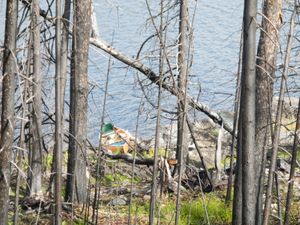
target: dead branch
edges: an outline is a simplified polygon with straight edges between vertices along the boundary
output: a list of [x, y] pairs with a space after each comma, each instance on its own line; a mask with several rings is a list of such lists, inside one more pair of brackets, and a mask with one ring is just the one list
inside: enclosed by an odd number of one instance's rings
[[[126, 154], [116, 154], [118, 155], [110, 154], [107, 150], [103, 149], [102, 148], [102, 152], [103, 154], [111, 159], [119, 160], [120, 159], [124, 160], [129, 163], [133, 163], [134, 161], [134, 157], [130, 155]], [[150, 158], [143, 159], [139, 158], [135, 158], [135, 164], [138, 165], [142, 165], [153, 166], [154, 164], [154, 159]]]

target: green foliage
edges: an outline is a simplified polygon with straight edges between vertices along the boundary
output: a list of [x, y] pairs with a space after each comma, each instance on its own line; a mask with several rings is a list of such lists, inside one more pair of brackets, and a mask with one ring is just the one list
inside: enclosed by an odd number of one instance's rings
[[[209, 219], [210, 224], [221, 225], [227, 225], [231, 224], [231, 218], [232, 212], [230, 206], [226, 206], [224, 202], [221, 198], [214, 194], [207, 194], [205, 197], [205, 202]], [[183, 225], [189, 224], [192, 225], [204, 224], [202, 225], [208, 224], [207, 218], [204, 205], [202, 198], [198, 198], [190, 201], [186, 200], [182, 200], [181, 204], [180, 219], [180, 224]], [[171, 224], [174, 222], [176, 206], [175, 199], [168, 198], [161, 201], [160, 205], [156, 210], [156, 217], [160, 217], [161, 224]], [[149, 202], [142, 201], [144, 202], [138, 201], [140, 202], [134, 202], [132, 206], [132, 212], [138, 215], [147, 217], [149, 212]]]
[[[213, 194], [210, 194], [206, 196], [206, 201], [207, 213], [209, 220], [210, 224], [226, 225], [231, 223], [231, 218], [232, 212], [230, 207], [225, 205], [224, 201], [223, 201], [218, 197]], [[208, 224], [208, 220], [206, 215], [205, 206], [200, 198], [196, 200], [191, 202], [184, 202], [181, 208], [181, 224]]]
[[[165, 157], [165, 155], [168, 159], [169, 151], [170, 150], [163, 148], [158, 148], [158, 156], [162, 156]], [[154, 156], [154, 148], [150, 148], [148, 152], [144, 152], [143, 155], [146, 158], [153, 158]]]
[[[287, 153], [284, 151], [279, 150], [278, 153], [278, 158], [281, 158], [288, 161], [291, 159], [291, 155]], [[300, 149], [298, 149], [297, 152], [297, 157], [296, 157], [298, 162], [300, 162]]]
[[[131, 182], [131, 178], [125, 174], [117, 173], [113, 173], [115, 174], [107, 174], [103, 177], [103, 181], [102, 179], [104, 185], [113, 186], [119, 185], [120, 183], [125, 182]], [[136, 183], [140, 182], [140, 178], [136, 176], [134, 178], [134, 183]]]
[[43, 168], [46, 170], [51, 170], [51, 166], [53, 161], [53, 154], [45, 154], [43, 157]]

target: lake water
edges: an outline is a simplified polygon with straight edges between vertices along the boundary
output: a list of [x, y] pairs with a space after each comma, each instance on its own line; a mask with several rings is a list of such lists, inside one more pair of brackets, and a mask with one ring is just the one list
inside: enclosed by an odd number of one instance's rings
[[[190, 73], [193, 75], [190, 79], [190, 94], [196, 98], [201, 87], [200, 101], [208, 105], [217, 111], [232, 110], [235, 79], [237, 68], [243, 5], [243, 1], [239, 0], [225, 1], [221, 0], [217, 0], [212, 2], [206, 1], [198, 1], [198, 5], [196, 11], [194, 21], [194, 56], [193, 65]], [[113, 42], [113, 46], [124, 53], [129, 57], [135, 57], [142, 42], [154, 32], [153, 26], [148, 21], [146, 29], [146, 21], [149, 17], [145, 2], [144, 0], [132, 1], [115, 0], [113, 1], [95, 1], [95, 9], [97, 16], [101, 39], [109, 43]], [[129, 69], [123, 64], [114, 61], [110, 74], [109, 83], [109, 93], [114, 97], [108, 98], [107, 113], [113, 121], [117, 125], [134, 132], [135, 128], [137, 112], [142, 94], [136, 82], [136, 71]], [[97, 103], [91, 110], [93, 115], [101, 115], [101, 106], [98, 93], [103, 93], [105, 75], [107, 70], [107, 56], [100, 52], [92, 52], [93, 57], [91, 62], [90, 73], [102, 90], [97, 89], [94, 94]], [[155, 110], [147, 104], [144, 104], [142, 112], [139, 133], [143, 136], [151, 136], [154, 130], [155, 118]], [[177, 23], [169, 29], [170, 36], [177, 34]], [[157, 71], [157, 66], [153, 65], [153, 61], [145, 59], [144, 63]], [[157, 9], [158, 6], [153, 5], [160, 1], [149, 1], [151, 9]], [[191, 5], [190, 13], [192, 16], [195, 6], [195, 1], [190, 1]], [[164, 125], [170, 123], [169, 120], [163, 120]], [[167, 101], [176, 102], [168, 99]]]
[[[214, 1], [191, 1], [190, 15], [192, 16], [196, 3], [198, 4], [195, 12], [194, 25], [194, 52], [193, 65], [191, 69], [190, 88], [189, 93], [196, 98], [201, 87], [200, 101], [208, 105], [216, 111], [232, 110], [235, 79], [237, 68], [243, 5], [243, 0], [234, 0], [228, 1], [216, 0]], [[94, 5], [99, 27], [101, 39], [108, 43], [113, 42], [113, 46], [129, 57], [134, 58], [142, 42], [154, 32], [153, 26], [148, 22], [147, 29], [145, 24], [149, 16], [144, 0], [107, 0], [103, 1], [94, 0]], [[106, 121], [110, 121], [118, 126], [128, 130], [133, 134], [135, 130], [137, 111], [141, 101], [142, 93], [136, 79], [136, 71], [128, 68], [123, 64], [113, 59], [109, 79], [109, 93], [106, 110]], [[99, 50], [91, 47], [89, 72], [92, 89], [89, 100], [89, 136], [93, 143], [97, 143], [102, 108], [104, 87], [108, 61], [108, 55]], [[155, 120], [155, 110], [145, 101], [141, 111], [139, 135], [149, 137], [153, 135]], [[163, 104], [169, 110], [174, 111], [175, 100], [167, 96]], [[177, 36], [177, 25], [175, 21], [168, 29], [171, 39]], [[146, 58], [143, 62], [157, 72], [157, 63]], [[4, 0], [0, 0], [0, 18], [4, 18], [5, 13]], [[0, 24], [0, 43], [3, 43], [4, 19]], [[149, 1], [151, 9], [158, 9], [158, 1]], [[149, 43], [146, 49], [151, 49], [154, 44]], [[165, 125], [170, 124], [169, 120], [162, 120]], [[155, 101], [155, 91], [151, 99]]]

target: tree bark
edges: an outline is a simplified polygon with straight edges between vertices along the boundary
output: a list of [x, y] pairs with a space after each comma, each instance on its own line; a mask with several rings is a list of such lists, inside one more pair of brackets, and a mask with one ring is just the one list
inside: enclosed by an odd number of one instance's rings
[[[256, 24], [257, 2], [256, 0], [244, 0], [244, 7], [243, 30], [243, 55], [241, 83], [240, 121], [238, 135], [239, 146], [238, 153], [239, 151], [238, 157], [242, 157], [242, 160], [238, 159], [238, 163], [237, 167], [239, 176], [236, 177], [236, 184], [239, 184], [239, 188], [235, 191], [242, 191], [242, 216], [241, 221], [234, 220], [235, 224], [251, 225], [255, 223], [255, 207], [254, 178], [254, 161], [255, 139], [255, 79], [256, 73], [255, 69], [256, 65], [256, 52], [255, 48], [256, 44]], [[241, 194], [235, 192], [239, 198]], [[240, 184], [242, 187], [240, 190]]]
[[31, 28], [32, 26], [33, 48], [33, 77], [32, 92], [33, 96], [32, 119], [32, 145], [30, 157], [30, 171], [29, 194], [30, 196], [41, 195], [42, 193], [42, 129], [41, 131], [42, 117], [41, 111], [42, 105], [41, 88], [41, 80], [42, 80], [40, 68], [40, 37], [39, 20], [38, 22], [40, 8], [39, 7], [39, 0], [33, 0], [31, 4], [32, 15]]
[[264, 181], [265, 165], [267, 149], [270, 145], [270, 129], [272, 116], [271, 112], [273, 92], [273, 87], [275, 75], [277, 54], [279, 43], [279, 32], [282, 21], [281, 16], [282, 0], [264, 0], [263, 16], [257, 53], [256, 82], [256, 138], [255, 161], [255, 168], [259, 168], [259, 172], [256, 175], [255, 179], [257, 204], [256, 211], [256, 224], [261, 224], [262, 216], [262, 207], [263, 185]]
[[159, 32], [157, 35], [161, 40], [160, 39], [159, 66], [159, 74], [160, 78], [159, 81], [159, 85], [157, 101], [157, 112], [156, 125], [155, 136], [154, 157], [154, 161], [152, 179], [151, 192], [150, 205], [149, 220], [149, 224], [152, 225], [154, 224], [155, 213], [156, 209], [157, 185], [158, 163], [158, 157], [159, 139], [161, 122], [161, 99], [162, 85], [162, 81], [164, 70], [164, 56], [163, 51], [165, 47], [165, 39], [163, 33], [163, 0], [161, 0], [160, 3], [160, 25]]
[[62, 60], [61, 64], [62, 84], [63, 88], [62, 93], [63, 91], [63, 96], [61, 100], [61, 103], [64, 107], [65, 93], [66, 78], [67, 72], [68, 59], [69, 33], [70, 22], [71, 12], [71, 0], [65, 0], [64, 10], [63, 17], [63, 25], [61, 49], [61, 54]]
[[177, 197], [176, 206], [175, 225], [179, 224], [180, 206], [180, 200], [181, 178], [182, 174], [184, 171], [186, 166], [188, 150], [188, 130], [186, 118], [187, 108], [186, 100], [187, 92], [188, 53], [187, 51], [188, 39], [187, 35], [188, 33], [187, 29], [188, 27], [188, 0], [180, 0], [179, 27], [179, 32], [178, 55], [178, 89], [181, 94], [177, 99], [178, 114], [177, 125], [177, 143], [176, 158], [178, 162], [177, 171], [179, 176], [178, 180]]
[[70, 121], [69, 134], [70, 132], [68, 155], [69, 153], [68, 162], [68, 167], [69, 175], [67, 179], [67, 187], [66, 194], [69, 201], [75, 201], [82, 203], [86, 201], [87, 188], [86, 167], [86, 147], [87, 113], [88, 77], [88, 58], [89, 42], [91, 27], [91, 0], [75, 0], [74, 16], [73, 43], [72, 61], [71, 64], [70, 113]]
[[235, 225], [241, 225], [242, 223], [242, 205], [243, 201], [242, 188], [242, 152], [241, 139], [238, 137], [242, 136], [242, 132], [241, 115], [239, 115], [238, 122], [238, 130], [239, 132], [237, 140], [237, 156], [235, 173], [234, 186], [233, 211], [232, 209], [232, 224]]
[[0, 155], [0, 225], [6, 225], [8, 221], [9, 193], [10, 181], [10, 165], [12, 149], [12, 145], [14, 132], [15, 123], [14, 106], [15, 102], [14, 98], [15, 88], [15, 76], [17, 64], [16, 59], [16, 46], [17, 26], [17, 22], [18, 8], [17, 1], [13, 0], [7, 0], [6, 7], [5, 37], [4, 44], [3, 69], [2, 94], [2, 103], [1, 126]]
[[61, 34], [62, 30], [61, 19], [62, 14], [61, 11], [61, 1], [57, 0], [56, 3], [56, 33], [55, 31], [56, 37], [56, 63], [55, 74], [56, 72], [55, 79], [55, 149], [54, 153], [55, 165], [54, 169], [55, 175], [55, 204], [54, 225], [60, 225], [62, 222], [61, 214], [62, 212], [62, 156], [63, 134], [63, 107], [61, 99], [63, 94], [62, 91], [62, 81], [61, 66], [62, 62], [61, 51], [61, 39], [62, 41]]
[[294, 140], [292, 152], [292, 157], [291, 164], [290, 175], [288, 184], [288, 191], [286, 200], [286, 204], [284, 221], [284, 225], [288, 225], [289, 223], [289, 214], [293, 197], [294, 178], [295, 174], [297, 155], [299, 143], [300, 127], [300, 99], [299, 97], [298, 111], [296, 125], [294, 137]]
[[296, 11], [295, 7], [290, 20], [290, 25], [288, 37], [286, 49], [286, 53], [284, 61], [284, 66], [282, 74], [280, 89], [279, 98], [277, 108], [275, 125], [273, 137], [272, 138], [273, 140], [271, 161], [269, 166], [268, 183], [267, 187], [265, 205], [263, 215], [263, 225], [267, 225], [269, 223], [270, 209], [271, 211], [272, 194], [274, 174], [276, 169], [277, 156], [279, 143], [281, 126], [281, 122], [283, 106], [284, 97], [286, 89], [286, 84], [288, 76], [289, 64], [290, 55], [292, 46], [292, 41], [294, 33], [294, 19]]

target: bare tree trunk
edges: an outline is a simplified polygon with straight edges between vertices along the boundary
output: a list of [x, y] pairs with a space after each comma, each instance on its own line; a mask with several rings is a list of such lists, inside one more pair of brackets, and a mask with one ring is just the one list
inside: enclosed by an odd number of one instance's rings
[[272, 193], [274, 177], [274, 173], [276, 168], [277, 156], [279, 141], [280, 136], [281, 122], [283, 103], [286, 86], [286, 83], [288, 75], [289, 65], [289, 61], [292, 44], [292, 40], [294, 32], [294, 19], [296, 11], [295, 8], [291, 16], [290, 23], [290, 28], [288, 36], [286, 51], [286, 55], [285, 56], [283, 72], [281, 80], [280, 91], [277, 109], [275, 127], [273, 137], [273, 148], [271, 160], [269, 168], [268, 183], [266, 194], [265, 206], [264, 210], [263, 219], [263, 225], [265, 225], [269, 224], [270, 208], [272, 200]]
[[300, 126], [300, 99], [299, 97], [298, 111], [296, 125], [294, 137], [294, 141], [292, 153], [292, 159], [291, 164], [290, 175], [288, 184], [288, 191], [286, 201], [286, 205], [284, 221], [284, 225], [288, 225], [289, 223], [289, 214], [293, 197], [294, 178], [296, 166], [297, 166], [296, 163], [298, 148], [299, 144]]
[[188, 4], [187, 0], [181, 0], [180, 3], [179, 27], [178, 60], [178, 88], [182, 95], [178, 97], [178, 111], [177, 134], [177, 144], [176, 157], [179, 163], [179, 167], [181, 167], [181, 172], [185, 171], [185, 166], [187, 158], [188, 144], [188, 134], [187, 123], [185, 117], [186, 109], [186, 105], [184, 104], [185, 100], [187, 81], [187, 42], [188, 12]]
[[256, 175], [255, 179], [257, 204], [256, 211], [256, 224], [261, 224], [262, 216], [262, 202], [266, 155], [268, 146], [270, 146], [270, 135], [271, 113], [273, 90], [273, 80], [275, 76], [277, 53], [279, 42], [279, 32], [282, 21], [281, 14], [282, 4], [282, 0], [264, 0], [263, 16], [257, 53], [256, 84], [256, 138], [255, 161], [255, 168], [259, 168], [259, 172]]
[[178, 167], [177, 167], [179, 179], [178, 180], [177, 197], [176, 206], [175, 225], [179, 224], [180, 206], [181, 177], [186, 165], [187, 160], [188, 148], [188, 130], [186, 118], [187, 108], [186, 100], [187, 92], [187, 78], [188, 66], [187, 49], [188, 39], [187, 35], [188, 21], [188, 0], [181, 0], [180, 3], [179, 24], [178, 63], [178, 88], [182, 95], [177, 99], [178, 103], [177, 107], [178, 107], [177, 133], [177, 145], [176, 156], [178, 163]]
[[16, 46], [17, 26], [17, 22], [18, 8], [17, 1], [13, 0], [7, 0], [6, 7], [6, 12], [5, 35], [4, 45], [3, 70], [2, 93], [2, 106], [1, 125], [0, 156], [0, 224], [4, 225], [8, 224], [9, 191], [10, 183], [10, 165], [15, 123], [14, 106], [15, 102], [14, 98], [15, 88], [15, 76], [17, 64], [16, 59]]
[[86, 138], [87, 120], [88, 70], [88, 58], [89, 42], [91, 27], [91, 0], [76, 0], [74, 8], [74, 16], [73, 23], [74, 21], [73, 40], [73, 50], [71, 68], [70, 118], [70, 132], [69, 147], [68, 151], [69, 155], [68, 160], [68, 170], [70, 174], [67, 180], [67, 187], [66, 194], [68, 200], [73, 202], [73, 200], [82, 203], [86, 201], [87, 188], [86, 167]]
[[61, 103], [64, 107], [65, 93], [65, 88], [67, 71], [68, 59], [68, 55], [69, 35], [70, 20], [71, 12], [71, 0], [65, 0], [64, 10], [63, 17], [63, 28], [62, 35], [61, 54], [62, 60], [61, 65], [62, 83], [63, 81], [62, 85], [64, 89], [62, 90], [63, 94], [63, 96], [61, 100], [62, 101]]
[[[65, 95], [65, 84], [67, 72], [68, 54], [69, 33], [70, 20], [71, 10], [71, 0], [66, 0], [65, 3], [64, 7], [64, 11], [63, 18], [64, 18], [62, 36], [62, 44], [61, 48], [62, 50], [61, 55], [62, 59], [61, 70], [61, 75], [63, 76], [62, 81], [63, 79], [63, 83], [62, 85], [64, 88], [63, 92], [63, 96]], [[67, 169], [67, 177], [69, 177], [72, 171], [69, 171], [70, 166], [68, 164]], [[61, 101], [61, 105], [65, 106], [64, 105], [64, 101], [65, 97], [62, 98]], [[68, 201], [68, 198], [66, 194], [65, 196], [65, 200]], [[68, 157], [68, 163], [71, 161], [69, 158], [69, 154]]]
[[[242, 53], [242, 36], [241, 34], [240, 48], [239, 59], [237, 77], [236, 85], [235, 100], [234, 108], [233, 127], [233, 133], [235, 134], [238, 129], [239, 114], [240, 96], [241, 89], [240, 86], [241, 69]], [[231, 200], [232, 187], [234, 166], [233, 162], [234, 160], [234, 150], [236, 147], [236, 136], [232, 135], [231, 141], [230, 152], [230, 173], [228, 179], [227, 187], [227, 191], [225, 201], [227, 205]]]
[[163, 56], [164, 44], [165, 44], [163, 40], [165, 40], [163, 34], [163, 1], [161, 0], [160, 3], [160, 26], [158, 35], [160, 40], [160, 44], [159, 65], [159, 74], [160, 78], [159, 81], [159, 85], [157, 101], [157, 110], [156, 127], [155, 136], [154, 157], [154, 161], [152, 179], [151, 194], [150, 205], [149, 220], [149, 224], [152, 225], [154, 224], [154, 220], [156, 207], [157, 183], [158, 165], [158, 157], [159, 139], [160, 131], [161, 109], [161, 102], [162, 82], [164, 70], [164, 54]]
[[242, 223], [242, 204], [243, 200], [242, 189], [242, 151], [241, 140], [240, 136], [242, 136], [242, 131], [241, 126], [242, 128], [241, 119], [241, 115], [239, 115], [238, 124], [238, 132], [239, 132], [237, 140], [237, 156], [235, 172], [234, 195], [233, 203], [232, 218], [232, 224], [235, 225], [241, 225]]
[[[242, 157], [242, 160], [238, 159], [238, 166], [237, 164], [238, 173], [236, 179], [236, 187], [240, 192], [240, 184], [242, 187], [242, 216], [241, 221], [234, 220], [235, 224], [251, 225], [255, 223], [255, 208], [254, 171], [254, 161], [255, 139], [255, 79], [256, 53], [255, 49], [256, 43], [256, 24], [257, 2], [255, 1], [245, 0], [244, 5], [243, 34], [243, 61], [242, 65], [241, 88], [240, 118], [238, 139], [239, 143], [238, 148], [238, 157]], [[237, 193], [237, 197], [234, 198], [241, 198], [241, 193]], [[239, 199], [233, 203], [240, 203], [241, 199]], [[235, 210], [238, 206], [234, 206]], [[237, 186], [239, 183], [239, 189]], [[238, 211], [233, 213], [239, 213]]]
[[55, 140], [55, 149], [54, 153], [55, 159], [55, 165], [54, 169], [55, 175], [55, 206], [54, 225], [60, 225], [62, 222], [61, 214], [62, 212], [62, 156], [63, 134], [63, 107], [61, 99], [63, 94], [62, 91], [62, 82], [61, 65], [62, 61], [61, 52], [61, 31], [62, 33], [61, 18], [62, 15], [61, 10], [61, 1], [57, 0], [56, 3], [56, 63], [55, 74], [56, 72], [55, 81]]
[[41, 82], [42, 78], [40, 68], [40, 38], [39, 19], [38, 21], [40, 8], [39, 7], [39, 0], [33, 0], [31, 4], [32, 16], [31, 26], [33, 31], [33, 67], [33, 98], [32, 123], [33, 145], [31, 149], [30, 168], [30, 181], [29, 186], [30, 196], [41, 195], [42, 193], [42, 134], [41, 125], [42, 117], [41, 110], [42, 104], [41, 89]]

